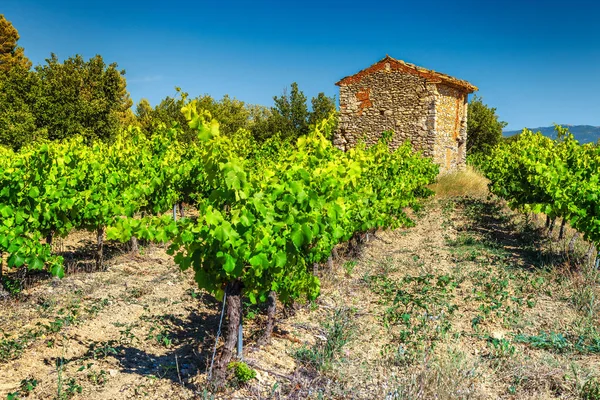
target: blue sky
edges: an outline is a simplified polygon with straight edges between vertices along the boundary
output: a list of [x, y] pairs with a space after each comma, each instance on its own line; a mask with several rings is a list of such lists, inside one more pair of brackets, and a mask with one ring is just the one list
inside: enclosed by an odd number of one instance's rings
[[272, 106], [274, 95], [280, 95], [285, 87], [295, 81], [309, 98], [322, 91], [331, 96], [338, 93], [335, 82], [372, 64], [387, 55], [464, 79], [478, 86], [485, 103], [496, 108], [501, 118], [509, 123], [508, 129], [545, 126], [555, 123], [600, 125], [600, 5], [593, 1], [422, 1], [264, 1], [118, 1], [2, 0], [0, 11], [18, 28], [26, 55], [36, 64], [41, 63], [54, 51], [61, 60], [78, 53], [87, 58], [100, 53], [107, 63], [114, 62], [127, 71], [128, 88], [134, 102], [146, 97], [154, 105], [179, 86], [193, 96], [207, 93], [218, 99], [225, 94], [250, 103]]

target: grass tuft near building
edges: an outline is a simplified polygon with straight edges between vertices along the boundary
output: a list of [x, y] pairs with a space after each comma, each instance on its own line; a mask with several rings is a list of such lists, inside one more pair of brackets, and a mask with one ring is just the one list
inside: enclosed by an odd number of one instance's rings
[[439, 176], [437, 182], [430, 186], [438, 198], [447, 198], [463, 196], [469, 196], [481, 198], [488, 195], [488, 179], [484, 177], [481, 173], [471, 166], [467, 166], [464, 170], [450, 173]]

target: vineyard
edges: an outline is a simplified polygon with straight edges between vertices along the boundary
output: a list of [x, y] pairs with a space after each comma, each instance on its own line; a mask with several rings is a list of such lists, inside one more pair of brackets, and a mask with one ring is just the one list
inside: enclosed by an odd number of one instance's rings
[[[180, 127], [159, 127], [150, 137], [132, 127], [110, 142], [88, 142], [81, 138], [26, 147], [17, 152], [1, 150], [0, 239], [5, 287], [13, 291], [0, 318], [0, 394], [8, 399], [132, 398], [247, 399], [488, 399], [595, 399], [600, 391], [600, 327], [596, 316], [600, 309], [600, 275], [593, 261], [598, 232], [594, 193], [598, 193], [597, 147], [579, 144], [564, 130], [556, 142], [529, 132], [472, 160], [487, 178], [472, 170], [437, 178], [438, 167], [406, 145], [390, 152], [386, 132], [377, 145], [341, 152], [330, 144], [334, 118], [319, 123], [295, 143], [272, 137], [259, 145], [244, 129], [228, 136], [221, 133], [218, 122], [192, 102], [182, 109], [199, 140], [179, 142]], [[78, 272], [67, 249], [80, 249], [83, 242], [89, 248], [80, 261], [94, 266], [89, 272]], [[22, 275], [41, 277], [29, 287], [18, 286]]]
[[[233, 138], [220, 135], [218, 123], [196, 109], [193, 101], [181, 111], [198, 134], [197, 144], [182, 146], [177, 140], [178, 129], [164, 128], [148, 139], [133, 127], [109, 144], [99, 142], [87, 146], [81, 138], [33, 146], [17, 153], [5, 151], [2, 164], [0, 249], [6, 258], [9, 270], [24, 267], [30, 270], [46, 270], [58, 277], [64, 277], [63, 258], [52, 253], [52, 238], [65, 237], [75, 230], [87, 230], [97, 234], [96, 268], [102, 270], [104, 238], [122, 241], [172, 242], [168, 251], [183, 271], [193, 268], [198, 286], [222, 301], [226, 295], [228, 328], [225, 344], [215, 370], [223, 375], [231, 359], [241, 315], [241, 296], [247, 296], [252, 304], [268, 300], [274, 305], [270, 315], [274, 315], [277, 299], [286, 304], [301, 298], [315, 299], [319, 293], [319, 280], [312, 272], [314, 266], [329, 259], [336, 245], [379, 228], [393, 228], [410, 224], [404, 209], [418, 207], [418, 197], [428, 194], [424, 187], [434, 179], [438, 169], [428, 160], [412, 153], [409, 145], [390, 153], [385, 136], [379, 145], [368, 149], [363, 146], [347, 153], [335, 149], [326, 137], [331, 135], [331, 121], [325, 121], [295, 145], [284, 146], [273, 141], [254, 147], [241, 131]], [[199, 217], [177, 219], [177, 205], [192, 204]], [[269, 323], [264, 342], [269, 340], [273, 324]]]
[[562, 219], [559, 237], [563, 237], [564, 224], [568, 223], [576, 230], [582, 233], [584, 238], [591, 242], [590, 253], [600, 244], [600, 148], [593, 144], [580, 145], [566, 128], [556, 126], [558, 140], [553, 140], [540, 134], [525, 130], [518, 139], [510, 144], [497, 147], [489, 157], [478, 160], [478, 165], [491, 181], [491, 192], [508, 201], [510, 206], [526, 213], [544, 213], [547, 217], [546, 226], [554, 225], [557, 218]]

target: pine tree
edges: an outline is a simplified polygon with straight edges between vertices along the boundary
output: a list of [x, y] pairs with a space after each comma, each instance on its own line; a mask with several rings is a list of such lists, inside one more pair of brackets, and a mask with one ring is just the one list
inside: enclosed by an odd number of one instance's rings
[[24, 54], [24, 49], [18, 46], [17, 43], [20, 37], [16, 28], [7, 20], [3, 14], [0, 14], [0, 71], [6, 72], [16, 66], [19, 66], [27, 70], [31, 68], [32, 63]]

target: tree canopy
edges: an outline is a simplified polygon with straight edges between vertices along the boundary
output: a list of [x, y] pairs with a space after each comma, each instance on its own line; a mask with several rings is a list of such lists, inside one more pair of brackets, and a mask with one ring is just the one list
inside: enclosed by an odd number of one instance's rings
[[35, 104], [35, 113], [38, 126], [47, 127], [49, 139], [61, 139], [79, 134], [88, 139], [107, 139], [113, 136], [121, 126], [121, 122], [127, 117], [127, 112], [132, 103], [126, 90], [125, 71], [118, 71], [116, 62], [106, 66], [101, 56], [97, 55], [86, 62], [79, 54], [70, 58], [61, 63], [53, 53], [44, 66], [40, 65], [35, 67], [40, 87], [40, 94]]
[[[266, 119], [265, 107], [251, 105], [226, 95], [221, 100], [215, 100], [209, 95], [202, 95], [194, 99], [197, 110], [208, 111], [212, 117], [219, 121], [221, 132], [228, 137], [242, 129], [250, 131], [258, 119]], [[181, 110], [188, 102], [189, 93], [182, 92], [180, 88], [176, 88], [177, 93], [174, 97], [168, 96], [153, 108], [147, 99], [142, 99], [136, 106], [135, 112], [138, 124], [146, 134], [150, 135], [155, 128], [162, 124], [170, 127], [174, 122], [181, 128], [183, 135], [179, 138], [184, 141], [195, 140], [196, 132], [189, 127]]]
[[501, 141], [503, 128], [508, 124], [504, 121], [500, 121], [495, 108], [490, 107], [483, 103], [483, 99], [475, 95], [469, 104], [468, 112], [467, 135], [467, 152], [470, 154], [481, 152], [486, 153]]
[[261, 141], [273, 136], [277, 135], [283, 139], [294, 140], [303, 135], [307, 134], [310, 126], [313, 126], [327, 117], [336, 110], [335, 99], [327, 96], [322, 92], [315, 97], [311, 99], [312, 110], [309, 111], [305, 94], [300, 90], [297, 82], [292, 82], [289, 92], [285, 87], [281, 96], [274, 96], [274, 107], [271, 107], [270, 112], [259, 115], [253, 115], [256, 122], [253, 128], [254, 136]]
[[0, 80], [0, 145], [6, 146], [14, 149], [18, 149], [22, 146], [35, 140], [45, 138], [47, 133], [44, 128], [37, 125], [34, 111], [34, 107], [39, 91], [39, 86], [35, 74], [21, 66], [16, 66], [2, 73]]
[[18, 46], [17, 43], [20, 37], [16, 28], [7, 20], [3, 14], [0, 14], [0, 72], [6, 72], [15, 66], [19, 66], [25, 69], [31, 68], [31, 62], [24, 54], [24, 49]]
[[[327, 118], [332, 114], [330, 113], [335, 113], [337, 109], [335, 101], [335, 98], [326, 96], [322, 91], [315, 97], [311, 99], [312, 110], [309, 115], [308, 122], [310, 126], [314, 126], [318, 123]], [[332, 132], [336, 130], [337, 123], [332, 130]]]

